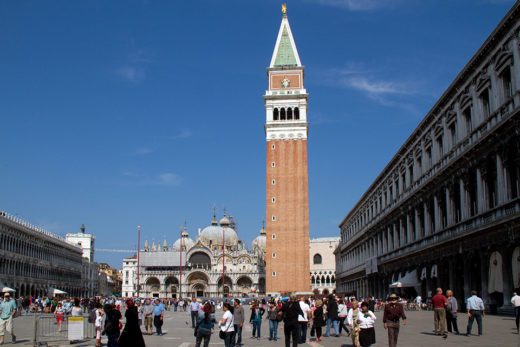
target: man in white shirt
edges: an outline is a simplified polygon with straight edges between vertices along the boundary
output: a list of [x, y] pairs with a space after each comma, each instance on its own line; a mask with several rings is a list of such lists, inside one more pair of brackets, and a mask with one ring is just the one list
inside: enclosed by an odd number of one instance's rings
[[303, 315], [298, 315], [299, 331], [299, 343], [301, 344], [306, 343], [306, 335], [310, 317], [312, 310], [311, 312], [310, 306], [306, 303], [305, 298], [306, 297], [301, 297], [299, 302]]
[[520, 313], [520, 296], [516, 294], [518, 293], [513, 293], [513, 298], [512, 296], [511, 303], [513, 304], [515, 313], [515, 321], [516, 323], [517, 333], [520, 333], [519, 329]]
[[190, 309], [191, 318], [192, 328], [195, 328], [199, 311], [201, 307], [202, 306], [198, 303], [196, 298], [194, 297], [189, 305]]
[[472, 296], [468, 298], [466, 302], [466, 306], [468, 313], [468, 319], [467, 332], [466, 336], [470, 336], [474, 320], [478, 321], [477, 322], [478, 328], [478, 335], [481, 336], [483, 332], [483, 325], [482, 318], [484, 315], [484, 310], [485, 308], [482, 299], [478, 297], [476, 291], [472, 291]]

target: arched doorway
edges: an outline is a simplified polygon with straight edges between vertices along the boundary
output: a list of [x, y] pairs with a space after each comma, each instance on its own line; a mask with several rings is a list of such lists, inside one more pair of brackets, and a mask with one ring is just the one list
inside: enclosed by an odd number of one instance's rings
[[224, 280], [221, 276], [217, 283], [218, 289], [218, 293], [227, 296], [233, 291], [233, 286], [232, 281], [228, 276], [224, 276]]
[[176, 277], [172, 276], [170, 276], [165, 278], [164, 285], [164, 291], [167, 297], [176, 298], [177, 298], [179, 290], [179, 281]]
[[241, 294], [247, 294], [251, 292], [252, 291], [253, 281], [247, 276], [243, 276], [238, 279], [236, 285], [237, 283], [237, 286], [236, 291]]
[[200, 297], [207, 296], [207, 289], [209, 281], [208, 277], [205, 273], [197, 271], [192, 273], [188, 275], [187, 280], [189, 287], [191, 291], [191, 296]]
[[145, 293], [149, 296], [155, 297], [159, 297], [160, 295], [160, 282], [158, 278], [154, 277], [151, 277], [146, 280], [145, 285]]

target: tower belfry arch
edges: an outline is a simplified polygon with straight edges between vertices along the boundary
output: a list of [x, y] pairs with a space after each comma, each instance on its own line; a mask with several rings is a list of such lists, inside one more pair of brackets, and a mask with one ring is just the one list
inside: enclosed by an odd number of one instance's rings
[[263, 96], [266, 113], [265, 133], [266, 137], [266, 293], [305, 291], [310, 291], [309, 235], [307, 139], [308, 133], [307, 110], [308, 95], [304, 85], [304, 68], [301, 62], [288, 19], [285, 4], [282, 8], [282, 18], [273, 54], [267, 71], [268, 79], [268, 88]]

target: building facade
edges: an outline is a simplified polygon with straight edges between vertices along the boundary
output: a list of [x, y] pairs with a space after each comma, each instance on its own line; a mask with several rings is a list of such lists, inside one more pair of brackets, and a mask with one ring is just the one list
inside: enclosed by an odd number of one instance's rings
[[62, 290], [77, 297], [81, 294], [82, 264], [82, 249], [70, 244], [61, 237], [9, 214], [0, 211], [0, 285], [10, 287], [16, 290], [15, 296], [35, 296], [52, 295], [54, 289]]
[[264, 96], [266, 115], [265, 131], [266, 135], [266, 217], [267, 221], [266, 270], [267, 293], [302, 291], [306, 292], [310, 291], [309, 262], [309, 224], [307, 142], [308, 127], [307, 118], [307, 105], [308, 95], [304, 85], [304, 68], [301, 63], [284, 6], [282, 12], [282, 19], [275, 47], [267, 73], [268, 77], [268, 88]]
[[186, 229], [182, 230], [181, 237], [170, 246], [165, 240], [162, 244], [158, 244], [145, 242], [144, 248], [138, 254], [123, 260], [123, 274], [122, 295], [126, 297], [133, 296], [170, 298], [191, 297], [220, 297], [224, 295], [237, 296], [252, 296], [265, 293], [264, 259], [265, 247], [265, 231], [263, 227], [259, 236], [253, 241], [251, 250], [247, 250], [235, 231], [236, 227], [232, 218], [224, 216], [218, 223], [214, 214], [210, 225], [200, 231], [196, 240], [191, 239]]
[[65, 240], [69, 243], [78, 247], [82, 250], [83, 254], [82, 264], [81, 287], [81, 297], [91, 297], [96, 295], [105, 294], [107, 285], [107, 281], [106, 276], [100, 276], [99, 269], [99, 264], [94, 261], [95, 249], [95, 235], [86, 232], [85, 225], [81, 225], [79, 233], [67, 233], [65, 236]]
[[340, 293], [355, 292], [360, 296], [373, 295], [384, 297], [391, 290], [399, 290], [408, 297], [418, 294], [428, 298], [438, 287], [453, 289], [457, 298], [469, 297], [471, 289], [479, 291], [486, 305], [506, 306], [514, 288], [520, 287], [520, 201], [519, 196], [520, 156], [520, 5], [517, 3], [467, 64], [358, 202], [340, 224], [341, 241], [336, 253], [337, 286]]
[[336, 261], [334, 252], [338, 246], [340, 238], [338, 237], [325, 237], [321, 238], [310, 239], [310, 253], [309, 251], [310, 272], [312, 291], [322, 293], [325, 291], [332, 293], [336, 290], [336, 282], [335, 278], [336, 274]]

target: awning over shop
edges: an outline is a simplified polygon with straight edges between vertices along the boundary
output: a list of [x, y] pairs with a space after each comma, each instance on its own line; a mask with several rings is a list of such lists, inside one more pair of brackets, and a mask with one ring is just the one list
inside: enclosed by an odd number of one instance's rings
[[68, 293], [64, 291], [56, 288], [53, 289], [53, 294], [56, 295], [61, 295], [66, 294]]
[[391, 284], [390, 283], [390, 288], [400, 288], [413, 287], [417, 287], [421, 286], [417, 279], [417, 270], [413, 270], [408, 272], [403, 276], [398, 279], [398, 281], [396, 281]]

